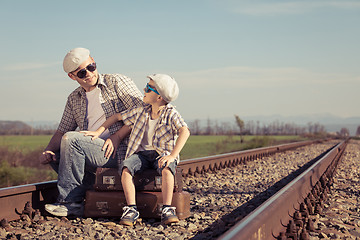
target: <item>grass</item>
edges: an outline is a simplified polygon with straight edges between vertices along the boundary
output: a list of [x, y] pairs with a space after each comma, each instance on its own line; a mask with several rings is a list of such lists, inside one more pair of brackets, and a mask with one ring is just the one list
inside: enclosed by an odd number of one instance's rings
[[38, 157], [49, 141], [51, 137], [50, 135], [44, 135], [40, 136], [0, 136], [0, 187], [6, 187], [51, 180], [57, 179], [57, 174], [47, 165], [41, 165], [39, 162]]
[[[237, 151], [248, 147], [249, 143], [259, 142], [260, 139], [266, 139], [276, 144], [283, 142], [298, 141], [305, 140], [305, 138], [298, 136], [244, 136], [244, 143], [240, 143], [240, 136], [214, 135], [209, 136], [205, 135], [191, 135], [182, 151], [182, 158], [194, 158], [199, 156], [197, 155], [206, 156], [222, 153], [225, 151]], [[52, 137], [49, 135], [40, 135], [38, 136], [0, 136], [0, 147], [7, 147], [10, 152], [19, 152], [26, 155], [39, 149], [44, 149]], [[225, 144], [226, 146], [223, 150], [215, 147], [220, 144]]]
[[[43, 150], [51, 139], [51, 135], [45, 135], [41, 136], [0, 136], [0, 187], [14, 186], [24, 184], [52, 180], [57, 178], [57, 174], [53, 171], [49, 165], [41, 165], [38, 160], [38, 156]], [[189, 138], [180, 155], [181, 159], [186, 159], [202, 157], [225, 153], [279, 144], [287, 142], [306, 140], [305, 138], [298, 136], [244, 136], [244, 141], [242, 144], [239, 136], [194, 136]]]
[[31, 152], [40, 148], [42, 149], [46, 147], [52, 136], [48, 135], [39, 135], [33, 136], [27, 135], [21, 136], [0, 136], [0, 146], [8, 147], [9, 151], [13, 151], [20, 152], [23, 154], [27, 154]]
[[244, 141], [245, 142], [241, 143], [240, 136], [206, 136], [203, 135], [199, 136], [190, 136], [180, 155], [181, 159], [186, 159], [202, 157], [224, 153], [244, 150], [279, 144], [282, 143], [306, 140], [306, 139], [300, 136], [244, 136]]

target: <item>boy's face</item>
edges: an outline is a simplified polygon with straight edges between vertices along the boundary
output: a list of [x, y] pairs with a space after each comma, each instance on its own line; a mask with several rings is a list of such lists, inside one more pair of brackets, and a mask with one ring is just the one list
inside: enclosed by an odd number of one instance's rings
[[[148, 83], [148, 91], [146, 91], [147, 89], [147, 87], [144, 88], [144, 96], [143, 100], [145, 103], [152, 104], [156, 102], [159, 98], [161, 96], [156, 93], [157, 92], [152, 91], [155, 90], [156, 91], [155, 85], [153, 80], [150, 79]], [[150, 89], [154, 89], [152, 90]]]

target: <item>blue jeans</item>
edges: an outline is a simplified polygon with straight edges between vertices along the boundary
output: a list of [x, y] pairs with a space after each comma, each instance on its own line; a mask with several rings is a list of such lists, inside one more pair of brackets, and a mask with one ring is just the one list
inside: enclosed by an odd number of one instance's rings
[[95, 181], [95, 173], [97, 167], [117, 168], [118, 166], [116, 157], [105, 158], [105, 151], [101, 150], [105, 142], [103, 139], [98, 138], [94, 140], [91, 140], [92, 136], [86, 136], [82, 133], [76, 132], [66, 132], [61, 140], [60, 155], [57, 152], [57, 159], [60, 160], [51, 165], [58, 174], [58, 181], [57, 186], [59, 191], [58, 202], [81, 202], [85, 197], [86, 190], [91, 189]]
[[[136, 153], [132, 155], [128, 158], [123, 161], [120, 165], [119, 169], [120, 176], [122, 173], [122, 171], [125, 166], [127, 168], [133, 177], [135, 174], [140, 173], [146, 169], [155, 169], [160, 174], [158, 175], [162, 175], [162, 170], [164, 169], [163, 167], [159, 168], [158, 165], [159, 154], [154, 150], [144, 150], [146, 151], [141, 151]], [[176, 161], [172, 161], [168, 166], [173, 175], [175, 176], [176, 170]]]

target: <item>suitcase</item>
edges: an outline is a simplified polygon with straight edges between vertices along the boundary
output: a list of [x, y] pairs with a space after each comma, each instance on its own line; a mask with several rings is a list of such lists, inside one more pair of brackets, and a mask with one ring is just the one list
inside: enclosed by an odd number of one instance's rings
[[[123, 191], [120, 176], [118, 172], [118, 169], [114, 168], [97, 168], [96, 174], [96, 178], [94, 186], [94, 189], [98, 191]], [[161, 177], [156, 170], [152, 169], [148, 169], [134, 176], [134, 181], [135, 187], [137, 191], [161, 191], [162, 178]], [[176, 192], [182, 191], [183, 186], [182, 175], [182, 170], [180, 167], [176, 167], [174, 190]]]
[[[101, 192], [92, 190], [86, 191], [86, 197], [84, 211], [84, 217], [121, 217], [123, 211], [122, 209], [126, 204], [126, 200], [123, 191], [105, 191]], [[136, 193], [137, 208], [140, 213], [140, 218], [153, 218], [157, 219], [162, 217], [160, 211], [162, 207], [162, 192], [154, 192], [142, 191]], [[190, 194], [185, 191], [180, 192], [174, 192], [172, 203], [172, 206], [176, 206], [176, 212], [179, 219], [184, 219], [190, 216]]]

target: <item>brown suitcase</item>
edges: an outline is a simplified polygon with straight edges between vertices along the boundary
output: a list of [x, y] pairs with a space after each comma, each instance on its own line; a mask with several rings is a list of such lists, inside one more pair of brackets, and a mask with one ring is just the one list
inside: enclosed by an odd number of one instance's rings
[[[84, 217], [121, 217], [123, 211], [122, 209], [126, 204], [125, 194], [121, 191], [105, 191], [101, 192], [92, 190], [86, 191], [86, 196], [84, 213]], [[156, 219], [161, 217], [160, 212], [162, 205], [162, 192], [154, 192], [142, 191], [136, 193], [137, 208], [140, 213], [140, 218], [156, 218]], [[190, 216], [190, 194], [185, 191], [180, 192], [174, 192], [172, 203], [172, 206], [176, 207], [176, 212], [179, 219], [184, 219]]]
[[[123, 191], [120, 176], [118, 172], [118, 169], [114, 168], [97, 168], [96, 175], [96, 181], [95, 179], [94, 189], [98, 191]], [[134, 182], [136, 190], [141, 191], [161, 191], [162, 178], [161, 177], [156, 170], [152, 169], [148, 169], [134, 176]], [[182, 191], [183, 186], [182, 177], [182, 169], [179, 167], [177, 167], [175, 177], [174, 191]]]

